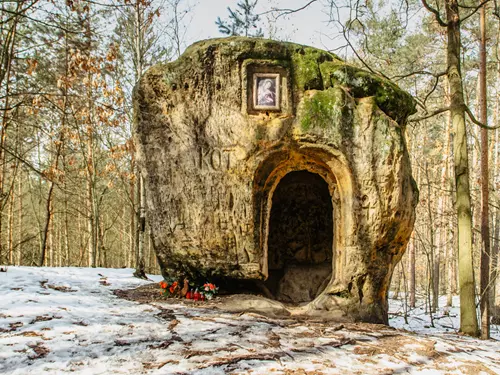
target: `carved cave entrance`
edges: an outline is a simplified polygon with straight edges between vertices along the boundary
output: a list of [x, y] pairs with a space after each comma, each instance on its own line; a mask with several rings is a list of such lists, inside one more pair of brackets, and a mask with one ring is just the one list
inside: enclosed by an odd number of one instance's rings
[[266, 282], [267, 287], [277, 300], [290, 303], [310, 302], [322, 292], [330, 280], [332, 271], [333, 243], [333, 210], [332, 201], [327, 182], [318, 174], [304, 170], [288, 172], [279, 182], [273, 193], [268, 228], [268, 278]]

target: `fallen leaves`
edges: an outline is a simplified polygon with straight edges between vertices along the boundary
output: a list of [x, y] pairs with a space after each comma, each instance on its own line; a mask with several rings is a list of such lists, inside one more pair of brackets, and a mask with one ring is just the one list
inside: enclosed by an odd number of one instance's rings
[[35, 331], [24, 331], [26, 332], [22, 332], [16, 335], [19, 335], [17, 336], [34, 337], [41, 337], [44, 335], [40, 333]]
[[37, 322], [46, 321], [50, 321], [54, 319], [54, 317], [46, 315], [42, 315], [44, 316], [37, 316], [28, 324], [33, 324]]
[[173, 330], [180, 322], [178, 321], [180, 320], [174, 319], [169, 323], [168, 328], [169, 330]]
[[70, 287], [63, 285], [61, 285], [47, 284], [47, 287], [54, 290], [62, 292], [77, 292], [77, 290], [73, 289]]
[[27, 356], [33, 360], [42, 358], [46, 356], [50, 353], [50, 351], [42, 342], [38, 342], [36, 343], [26, 345], [31, 349], [32, 349], [34, 353]]
[[178, 360], [168, 360], [158, 363], [150, 363], [147, 362], [142, 364], [145, 369], [160, 369], [168, 364], [176, 365], [180, 363], [179, 362]]
[[74, 325], [85, 326], [89, 326], [90, 323], [87, 320], [83, 319], [85, 320], [81, 320], [79, 321], [73, 322]]
[[149, 350], [150, 349], [166, 349], [171, 345], [173, 344], [175, 340], [166, 340], [168, 341], [164, 341], [157, 345], [152, 345], [154, 344], [148, 345]]
[[165, 309], [160, 307], [160, 313], [156, 314], [156, 318], [157, 317], [161, 319], [171, 321], [176, 319], [176, 317], [173, 313], [174, 311], [170, 309]]
[[[250, 361], [254, 360], [263, 361], [279, 361], [283, 357], [288, 355], [282, 351], [277, 353], [265, 353], [247, 354], [229, 357], [222, 357], [217, 359], [213, 361], [210, 361], [202, 365], [197, 367], [198, 370], [213, 367], [227, 366], [234, 365], [242, 361]], [[227, 371], [231, 369], [226, 368]]]
[[14, 331], [23, 326], [24, 324], [21, 322], [14, 322], [9, 324], [10, 331]]

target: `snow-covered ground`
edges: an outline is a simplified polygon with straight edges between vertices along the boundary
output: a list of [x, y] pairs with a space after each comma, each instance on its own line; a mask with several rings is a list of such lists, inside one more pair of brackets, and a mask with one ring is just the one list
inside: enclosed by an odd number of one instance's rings
[[[7, 374], [201, 374], [422, 374], [500, 374], [500, 335], [498, 326], [493, 327], [496, 340], [482, 341], [458, 335], [458, 311], [454, 307], [446, 318], [437, 313], [436, 328], [426, 328], [430, 322], [423, 310], [417, 309], [411, 312], [408, 325], [404, 325], [400, 301], [391, 303], [391, 325], [405, 330], [362, 324], [337, 324], [306, 321], [268, 319], [254, 314], [233, 314], [170, 303], [138, 304], [114, 296], [111, 290], [138, 287], [146, 282], [133, 278], [131, 269], [44, 268], [10, 267], [6, 273], [0, 273], [0, 374]], [[152, 280], [159, 281], [159, 276], [152, 276]]]
[[[398, 300], [390, 299], [390, 326], [400, 329], [403, 329], [424, 335], [431, 334], [435, 334], [458, 333], [460, 326], [460, 305], [459, 296], [454, 296], [452, 300], [452, 307], [446, 307], [447, 297], [442, 295], [439, 300], [440, 309], [436, 313], [432, 314], [433, 318], [432, 324], [430, 315], [425, 305], [425, 302], [420, 300], [415, 309], [411, 309], [406, 312], [407, 316], [407, 324], [404, 317], [405, 314], [404, 301], [401, 296]], [[491, 336], [493, 340], [500, 341], [500, 325], [492, 325], [490, 330]], [[500, 342], [498, 342], [499, 349], [500, 351]]]

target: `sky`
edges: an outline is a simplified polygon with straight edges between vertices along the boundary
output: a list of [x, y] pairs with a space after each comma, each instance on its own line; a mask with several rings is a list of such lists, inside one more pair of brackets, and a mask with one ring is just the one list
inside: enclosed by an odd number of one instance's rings
[[[301, 44], [309, 45], [325, 49], [333, 48], [339, 45], [339, 41], [333, 41], [327, 36], [332, 33], [332, 26], [328, 24], [328, 16], [325, 1], [318, 1], [301, 11], [285, 18], [281, 17], [276, 24], [278, 28], [279, 38]], [[224, 36], [219, 32], [215, 22], [218, 16], [225, 20], [228, 16], [227, 7], [236, 8], [237, 0], [195, 0], [190, 0], [193, 8], [187, 17], [189, 26], [186, 31], [185, 38], [186, 47], [198, 40]], [[307, 4], [310, 0], [259, 0], [256, 12], [260, 13], [270, 9], [271, 7], [297, 9]], [[261, 22], [265, 35], [269, 35], [269, 23], [264, 15]]]

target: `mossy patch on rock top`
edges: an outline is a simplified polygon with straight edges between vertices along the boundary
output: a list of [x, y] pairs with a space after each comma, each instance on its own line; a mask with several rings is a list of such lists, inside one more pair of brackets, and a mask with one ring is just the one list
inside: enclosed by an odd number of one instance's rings
[[294, 83], [298, 90], [308, 90], [313, 89], [322, 90], [324, 87], [320, 67], [320, 63], [327, 61], [341, 61], [338, 57], [317, 49], [310, 47], [305, 47], [303, 46], [295, 49], [292, 55]]
[[377, 105], [383, 111], [390, 117], [400, 124], [406, 120], [408, 116], [416, 112], [415, 101], [409, 94], [402, 90], [394, 83], [382, 77], [350, 65], [345, 63], [329, 62], [321, 63], [321, 69], [325, 83], [325, 87], [340, 85], [348, 90], [355, 98], [374, 97]]
[[260, 38], [230, 37], [199, 41], [188, 48], [178, 60], [152, 68], [165, 71], [164, 76], [165, 89], [175, 90], [182, 85], [182, 81], [193, 77], [198, 74], [215, 85], [220, 82], [220, 78], [214, 77], [217, 73], [207, 66], [213, 64], [215, 59], [223, 59], [228, 62], [238, 63], [247, 59], [263, 60], [290, 61], [290, 66], [293, 86], [297, 91], [312, 90], [321, 90], [338, 85], [344, 87], [356, 98], [375, 96], [377, 104], [386, 114], [400, 124], [410, 115], [416, 112], [414, 99], [392, 82], [378, 75], [348, 64], [332, 53], [311, 47], [288, 42], [281, 42]]

